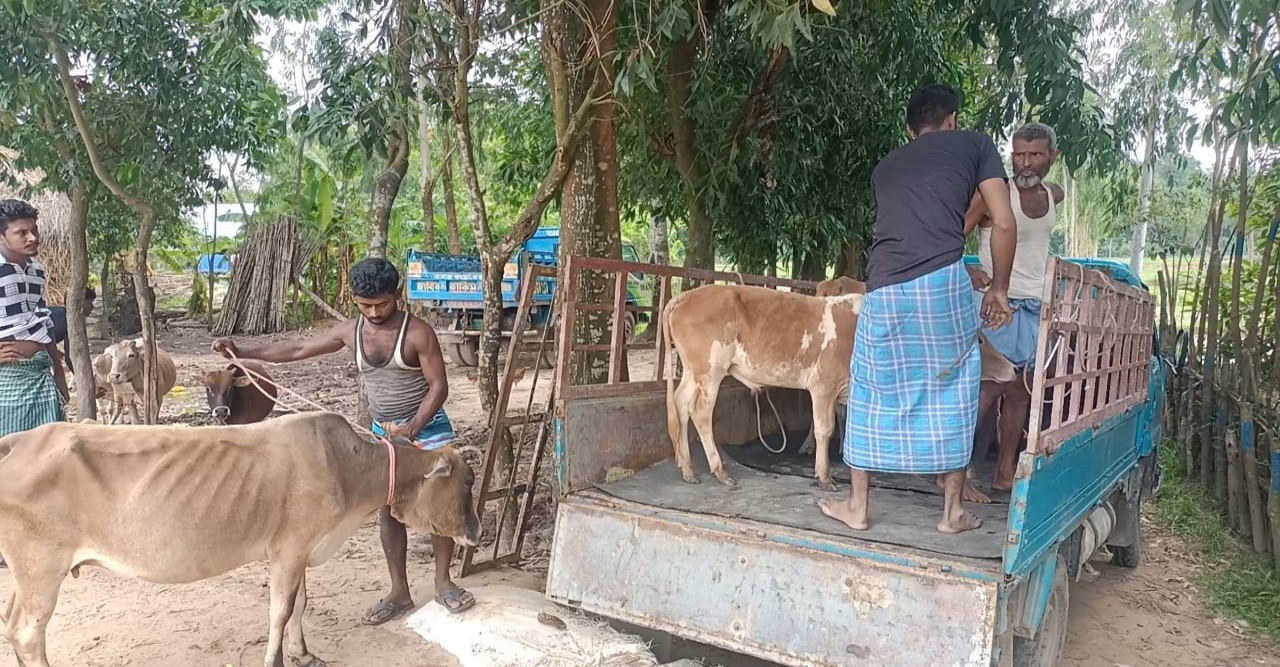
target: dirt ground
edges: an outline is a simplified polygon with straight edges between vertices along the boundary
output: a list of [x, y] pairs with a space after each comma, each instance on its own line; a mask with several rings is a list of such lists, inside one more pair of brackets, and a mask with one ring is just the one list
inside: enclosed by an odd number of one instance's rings
[[[160, 586], [126, 579], [101, 570], [85, 569], [78, 580], [68, 577], [49, 629], [49, 653], [53, 665], [119, 666], [124, 665], [194, 665], [215, 667], [261, 665], [267, 616], [265, 567], [256, 563], [203, 582], [181, 586]], [[1095, 667], [1280, 665], [1280, 652], [1271, 642], [1251, 637], [1247, 629], [1212, 616], [1204, 607], [1181, 542], [1149, 524], [1143, 567], [1130, 571], [1097, 564], [1097, 578], [1073, 584], [1071, 591], [1070, 635], [1063, 665], [1070, 667]], [[456, 663], [447, 653], [422, 641], [399, 620], [374, 629], [359, 624], [360, 615], [383, 594], [388, 579], [375, 525], [371, 520], [327, 563], [309, 572], [310, 603], [306, 625], [311, 650], [334, 666], [447, 667]], [[166, 400], [161, 416], [168, 422], [198, 423], [207, 411], [199, 374], [224, 363], [208, 352], [210, 339], [202, 327], [184, 327], [179, 321], [161, 333], [161, 346], [172, 354], [179, 367], [178, 386]], [[356, 382], [352, 358], [340, 353], [316, 360], [271, 368], [275, 380], [330, 409], [355, 418]], [[540, 588], [550, 530], [549, 498], [544, 492], [526, 553], [527, 567], [461, 579], [463, 586], [504, 583]], [[451, 393], [446, 407], [463, 439], [476, 443], [486, 415], [481, 411], [477, 388], [460, 368], [449, 367]], [[417, 603], [430, 603], [432, 575], [428, 539], [411, 535], [409, 577]], [[637, 355], [630, 369], [634, 379], [653, 372], [652, 355]], [[512, 404], [523, 407], [528, 397], [532, 372], [517, 384]], [[0, 662], [14, 663], [9, 644], [0, 641]], [[10, 577], [0, 572], [0, 596], [9, 593]], [[291, 333], [274, 338], [294, 337], [306, 334]], [[538, 384], [546, 387], [545, 371]]]

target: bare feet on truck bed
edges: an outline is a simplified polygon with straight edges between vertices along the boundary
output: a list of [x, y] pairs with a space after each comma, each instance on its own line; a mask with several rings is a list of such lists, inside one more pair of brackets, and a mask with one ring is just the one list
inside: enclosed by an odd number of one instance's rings
[[947, 516], [937, 525], [937, 530], [942, 533], [953, 534], [975, 529], [982, 525], [982, 520], [975, 515], [967, 511], [961, 510], [954, 512]]
[[821, 499], [818, 504], [824, 514], [843, 523], [854, 530], [860, 531], [867, 530], [869, 526], [867, 514], [867, 509], [865, 505], [859, 508], [854, 508], [851, 501], [842, 501], [838, 502], [827, 499]]
[[[966, 502], [972, 502], [982, 504], [987, 504], [991, 503], [991, 498], [977, 487], [972, 481], [966, 480], [962, 492], [962, 499]], [[938, 475], [935, 480], [937, 487], [945, 490], [943, 479], [943, 475]]]

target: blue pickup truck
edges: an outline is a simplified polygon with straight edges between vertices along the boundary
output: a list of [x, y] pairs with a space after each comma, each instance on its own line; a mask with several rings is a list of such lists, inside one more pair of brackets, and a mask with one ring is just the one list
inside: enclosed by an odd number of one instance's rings
[[[421, 252], [410, 249], [406, 259], [406, 291], [408, 301], [428, 309], [447, 361], [458, 366], [473, 367], [478, 365], [479, 338], [483, 319], [483, 302], [480, 258], [476, 256]], [[558, 227], [541, 227], [534, 234], [505, 266], [502, 287], [504, 340], [513, 332], [526, 267], [530, 264], [557, 266], [560, 238]], [[556, 287], [555, 277], [538, 279], [528, 326], [539, 332], [550, 318], [550, 306]], [[643, 276], [632, 274], [628, 291], [628, 304], [643, 305], [652, 300], [648, 290], [643, 289]], [[624, 241], [622, 251], [623, 261], [639, 261], [634, 244]], [[627, 313], [628, 339], [634, 334], [636, 323], [648, 320], [647, 314], [637, 318], [634, 313]]]
[[[759, 420], [753, 391], [728, 378], [719, 391], [712, 423], [725, 465], [739, 483], [731, 488], [709, 479], [701, 446], [690, 448], [704, 483], [686, 484], [673, 459], [667, 419], [666, 381], [641, 381], [604, 385], [562, 383], [555, 411], [557, 515], [545, 592], [556, 603], [792, 667], [990, 667], [1055, 667], [1066, 641], [1069, 589], [1091, 558], [1106, 558], [1119, 567], [1138, 567], [1142, 545], [1140, 508], [1158, 484], [1156, 448], [1163, 435], [1164, 367], [1155, 344], [1154, 301], [1144, 284], [1122, 264], [1103, 260], [1050, 260], [1026, 449], [1020, 454], [1013, 491], [991, 491], [993, 503], [966, 506], [985, 521], [979, 529], [948, 536], [935, 530], [943, 502], [932, 476], [872, 475], [870, 529], [855, 532], [821, 514], [819, 498], [843, 499], [848, 491], [847, 468], [832, 467], [844, 490], [824, 493], [813, 481], [813, 456], [797, 452], [812, 419], [806, 393], [769, 389], [779, 417]], [[995, 461], [975, 461], [983, 488], [989, 490]]]

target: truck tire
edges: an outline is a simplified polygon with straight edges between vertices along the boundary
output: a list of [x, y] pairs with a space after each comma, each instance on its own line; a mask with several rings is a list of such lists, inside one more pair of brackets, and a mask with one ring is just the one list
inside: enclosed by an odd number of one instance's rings
[[443, 351], [447, 361], [456, 366], [463, 367], [476, 367], [479, 363], [477, 338], [468, 337], [456, 342], [451, 341], [443, 344]]
[[635, 336], [637, 323], [635, 314], [631, 312], [627, 312], [624, 317], [624, 327], [625, 335], [624, 340], [627, 342], [632, 342]]
[[1057, 667], [1066, 642], [1069, 601], [1069, 578], [1065, 561], [1059, 554], [1049, 601], [1041, 623], [1033, 638], [1013, 637], [1013, 667]]

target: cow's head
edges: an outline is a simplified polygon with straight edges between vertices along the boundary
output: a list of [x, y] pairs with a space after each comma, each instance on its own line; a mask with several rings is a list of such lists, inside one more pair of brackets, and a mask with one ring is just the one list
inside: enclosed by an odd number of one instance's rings
[[[417, 488], [416, 497], [404, 503], [397, 503], [402, 514], [396, 518], [416, 529], [451, 538], [465, 546], [478, 546], [481, 533], [480, 520], [473, 501], [473, 489], [475, 475], [458, 450], [450, 445], [427, 453], [433, 455], [423, 481]], [[398, 436], [392, 439], [401, 446], [409, 445], [407, 440]]]
[[132, 339], [117, 343], [110, 349], [111, 365], [107, 380], [113, 384], [122, 384], [129, 383], [133, 378], [142, 377], [142, 351], [140, 340]]
[[983, 334], [979, 332], [978, 339], [981, 363], [981, 380], [986, 381], [992, 381], [1001, 383], [1012, 382], [1017, 376], [1016, 369], [1010, 361], [993, 346]]
[[231, 410], [230, 405], [231, 395], [234, 388], [252, 386], [252, 380], [233, 366], [231, 367], [208, 372], [204, 375], [203, 382], [206, 388], [206, 395], [211, 415], [216, 421], [223, 422], [230, 417]]

